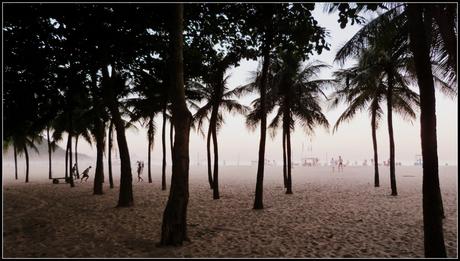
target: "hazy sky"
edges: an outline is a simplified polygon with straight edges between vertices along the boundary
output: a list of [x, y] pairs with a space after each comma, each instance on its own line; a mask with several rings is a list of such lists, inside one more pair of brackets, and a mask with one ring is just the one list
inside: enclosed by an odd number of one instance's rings
[[[314, 136], [307, 136], [301, 126], [297, 124], [295, 132], [291, 135], [293, 161], [299, 161], [301, 157], [317, 157], [321, 160], [341, 155], [344, 160], [356, 161], [360, 162], [373, 157], [370, 118], [367, 112], [362, 112], [353, 120], [340, 126], [336, 133], [317, 127]], [[260, 135], [260, 129], [251, 132], [246, 129], [244, 116], [224, 113], [225, 123], [218, 134], [219, 158], [229, 164], [239, 161], [242, 163], [257, 160]], [[437, 93], [436, 100], [438, 151], [440, 163], [457, 164], [458, 149], [457, 145], [458, 123], [457, 98], [453, 99], [446, 97], [442, 93]], [[361, 26], [348, 24], [345, 29], [340, 29], [337, 21], [338, 17], [337, 13], [329, 15], [323, 12], [321, 6], [317, 5], [314, 14], [317, 21], [330, 32], [329, 42], [331, 46], [331, 51], [325, 51], [320, 55], [315, 55], [310, 59], [317, 59], [333, 66], [333, 68], [322, 72], [321, 78], [330, 78], [331, 72], [339, 68], [337, 64], [333, 64], [333, 58], [337, 49], [357, 32]], [[419, 115], [412, 123], [405, 121], [395, 113], [393, 119], [396, 156], [396, 161], [412, 163], [416, 154], [421, 154], [420, 133], [420, 120]], [[127, 138], [130, 150], [131, 161], [134, 163], [138, 159], [147, 160], [147, 149], [146, 130], [139, 126], [139, 131], [127, 130]], [[238, 86], [247, 83], [251, 72], [257, 69], [258, 61], [242, 61], [239, 67], [230, 69], [227, 73], [231, 74], [229, 81], [230, 89]], [[204, 162], [206, 158], [206, 140], [201, 136], [192, 130], [190, 136], [190, 162], [194, 165], [198, 158]], [[385, 113], [377, 133], [379, 157], [380, 161], [387, 160], [389, 156], [388, 133]], [[279, 134], [273, 139], [267, 134], [266, 153], [266, 159], [282, 162], [282, 138]], [[161, 116], [156, 118], [155, 146], [152, 155], [154, 164], [159, 164], [162, 158], [161, 149]], [[330, 111], [325, 105], [324, 112], [332, 127], [345, 107], [342, 105]], [[80, 139], [79, 152], [95, 157], [95, 146], [91, 147]], [[258, 94], [253, 94], [241, 99], [242, 103], [248, 105]], [[167, 130], [168, 165], [170, 163], [169, 140], [169, 124]], [[386, 113], [386, 105], [382, 108]], [[60, 145], [64, 147], [63, 141]]]

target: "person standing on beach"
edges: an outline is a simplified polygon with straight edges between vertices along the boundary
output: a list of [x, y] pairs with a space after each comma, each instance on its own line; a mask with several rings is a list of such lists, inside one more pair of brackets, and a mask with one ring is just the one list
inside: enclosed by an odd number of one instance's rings
[[335, 162], [334, 158], [332, 158], [330, 163], [331, 163], [332, 168], [332, 172], [336, 171], [335, 170]]
[[91, 168], [91, 166], [88, 167], [88, 168], [83, 171], [81, 179], [81, 184], [84, 178], [86, 178], [85, 181], [86, 182], [89, 177], [88, 173]]
[[338, 162], [339, 160], [338, 165], [338, 172], [342, 171], [343, 173], [343, 161], [340, 155], [339, 158]]
[[143, 167], [143, 162], [139, 161], [137, 161], [138, 166], [137, 170], [138, 176], [138, 182], [142, 181], [143, 183], [143, 178], [141, 176], [142, 171]]
[[77, 164], [75, 163], [72, 168], [71, 171], [71, 175], [73, 175], [76, 179], [77, 177]]

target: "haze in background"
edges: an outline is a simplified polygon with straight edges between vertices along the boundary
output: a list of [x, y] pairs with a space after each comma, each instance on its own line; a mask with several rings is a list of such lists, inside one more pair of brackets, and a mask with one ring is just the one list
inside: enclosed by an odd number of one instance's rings
[[[331, 126], [330, 131], [323, 128], [315, 128], [315, 135], [307, 135], [299, 124], [291, 137], [293, 161], [298, 163], [302, 157], [317, 157], [323, 162], [341, 155], [345, 162], [350, 161], [350, 165], [356, 161], [361, 164], [365, 159], [369, 160], [373, 157], [370, 121], [370, 115], [366, 112], [358, 113], [355, 119], [340, 126], [336, 133], [332, 133], [332, 127], [345, 108], [342, 104], [337, 109], [329, 110], [326, 102], [323, 107], [326, 116]], [[225, 123], [218, 134], [219, 148], [219, 158], [223, 165], [246, 164], [257, 160], [260, 135], [260, 129], [251, 132], [246, 128], [244, 116], [224, 114]], [[439, 164], [457, 165], [458, 150], [457, 143], [458, 123], [457, 98], [450, 99], [437, 91], [436, 102], [438, 150]], [[333, 59], [338, 48], [355, 34], [361, 26], [348, 24], [345, 29], [340, 29], [337, 12], [331, 15], [324, 13], [322, 4], [317, 4], [314, 13], [316, 20], [329, 31], [330, 35], [327, 41], [330, 45], [331, 51], [325, 51], [320, 55], [313, 55], [310, 60], [316, 59], [334, 66], [329, 70], [325, 70], [319, 75], [323, 78], [329, 78], [334, 70], [340, 68], [337, 64], [333, 64]], [[419, 116], [411, 122], [404, 121], [397, 113], [393, 118], [396, 152], [396, 162], [412, 165], [415, 160], [415, 155], [421, 154], [420, 133], [420, 120]], [[138, 160], [147, 160], [147, 141], [146, 129], [137, 124], [138, 130], [127, 129], [126, 133], [132, 165]], [[227, 70], [231, 76], [228, 83], [230, 89], [245, 84], [249, 81], [252, 71], [257, 70], [258, 61], [251, 61], [243, 60], [238, 67]], [[206, 161], [206, 141], [203, 137], [192, 130], [190, 134], [190, 161], [194, 166], [199, 161], [203, 165]], [[389, 156], [387, 121], [385, 112], [377, 132], [379, 157], [380, 161], [388, 160]], [[282, 164], [282, 135], [278, 135], [273, 139], [267, 134], [266, 159], [276, 160], [278, 166]], [[162, 120], [161, 115], [156, 118], [156, 130], [152, 160], [154, 165], [161, 165], [161, 128]], [[95, 157], [95, 147], [91, 148], [86, 142], [80, 139], [79, 145], [79, 152]], [[244, 104], [249, 105], [252, 100], [258, 97], [256, 93], [240, 99]], [[169, 146], [169, 123], [167, 129], [167, 163], [171, 165]], [[65, 142], [60, 142], [60, 146], [65, 148]], [[116, 143], [114, 156], [118, 155]], [[382, 108], [386, 113], [386, 107], [384, 103]], [[418, 86], [413, 86], [414, 90], [418, 91]], [[333, 90], [327, 90], [325, 94], [329, 94]], [[273, 116], [268, 115], [269, 122]], [[353, 64], [349, 62], [345, 66]]]

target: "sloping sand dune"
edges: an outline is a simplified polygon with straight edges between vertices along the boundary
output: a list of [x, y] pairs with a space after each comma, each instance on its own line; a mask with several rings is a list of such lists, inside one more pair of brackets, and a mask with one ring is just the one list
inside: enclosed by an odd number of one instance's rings
[[[293, 169], [293, 195], [286, 195], [282, 187], [282, 167], [267, 167], [264, 186], [264, 210], [252, 210], [254, 196], [256, 167], [220, 167], [220, 187], [221, 199], [213, 200], [207, 181], [207, 173], [205, 167], [193, 167], [190, 172], [190, 198], [188, 210], [188, 227], [190, 240], [181, 247], [156, 247], [160, 237], [162, 216], [169, 192], [169, 178], [167, 191], [161, 191], [159, 171], [154, 169], [154, 183], [140, 182], [134, 177], [134, 194], [135, 206], [130, 208], [115, 208], [118, 197], [118, 178], [115, 189], [109, 189], [107, 177], [103, 196], [92, 195], [92, 178], [86, 183], [76, 183], [75, 189], [63, 184], [55, 185], [47, 180], [36, 180], [28, 184], [8, 178], [4, 180], [3, 204], [4, 216], [4, 257], [423, 257], [422, 188], [421, 167], [397, 167], [398, 197], [390, 196], [388, 167], [381, 167], [381, 188], [373, 188], [373, 167], [347, 167], [343, 173], [333, 173], [329, 167], [297, 167]], [[440, 179], [446, 216], [444, 224], [446, 246], [449, 257], [457, 257], [457, 167], [440, 167]], [[3, 173], [12, 177], [11, 172]], [[146, 173], [142, 176], [147, 180]]]

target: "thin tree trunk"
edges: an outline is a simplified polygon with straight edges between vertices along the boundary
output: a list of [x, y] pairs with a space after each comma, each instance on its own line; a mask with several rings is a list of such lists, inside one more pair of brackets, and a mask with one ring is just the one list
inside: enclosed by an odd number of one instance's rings
[[387, 102], [388, 125], [390, 154], [390, 175], [391, 191], [392, 191], [391, 195], [393, 196], [397, 196], [396, 178], [395, 173], [395, 149], [393, 129], [392, 115], [392, 111], [393, 83], [393, 77], [391, 72], [388, 72], [387, 75], [388, 79]]
[[25, 183], [28, 183], [29, 181], [29, 157], [28, 153], [27, 146], [28, 145], [24, 144], [24, 150], [26, 162], [26, 174]]
[[108, 139], [108, 162], [109, 178], [110, 188], [113, 189], [114, 187], [112, 172], [112, 158], [113, 140], [113, 123], [114, 122], [110, 121]]
[[149, 183], [152, 183], [151, 168], [151, 155], [153, 136], [153, 119], [151, 116], [149, 120], [148, 139], [148, 179]]
[[69, 137], [67, 143], [66, 148], [65, 163], [65, 179], [67, 182], [68, 176], [68, 161], [69, 145]]
[[166, 147], [166, 123], [166, 105], [165, 103], [163, 110], [163, 118], [162, 137], [162, 151], [163, 155], [162, 166], [162, 190], [166, 190]]
[[171, 33], [170, 32], [172, 50], [171, 55], [171, 65], [172, 99], [173, 110], [172, 117], [175, 131], [173, 159], [172, 163], [173, 168], [169, 198], [163, 215], [163, 219], [160, 245], [181, 245], [184, 240], [188, 240], [187, 233], [187, 209], [189, 194], [189, 187], [188, 183], [189, 175], [189, 133], [192, 116], [187, 108], [185, 100], [185, 94], [183, 69], [183, 4], [176, 4], [171, 7], [174, 10], [172, 14]]
[[[270, 53], [272, 37], [271, 28], [267, 30], [265, 37], [265, 41], [263, 49], [263, 63], [261, 79], [260, 90], [261, 115], [261, 133], [259, 146], [258, 159], [258, 164], [256, 186], [255, 197], [253, 209], [263, 209], [263, 182], [264, 176], [265, 154], [266, 132], [266, 127], [267, 123], [266, 118], [266, 90], [267, 80], [268, 68], [270, 61]], [[267, 9], [267, 15], [271, 20], [272, 13], [272, 9]], [[267, 8], [271, 8], [271, 6], [267, 4]]]
[[372, 114], [371, 124], [372, 134], [373, 145], [374, 155], [374, 185], [375, 187], [379, 187], [379, 176], [378, 157], [377, 143], [376, 130], [376, 113], [373, 109]]
[[284, 188], [287, 188], [287, 169], [286, 165], [287, 161], [286, 156], [286, 133], [285, 128], [283, 125], [282, 132], [282, 136], [283, 154], [283, 176]]
[[213, 111], [210, 123], [212, 127], [212, 137], [214, 153], [214, 160], [213, 179], [213, 199], [219, 199], [220, 197], [219, 193], [218, 174], [218, 154], [217, 133], [217, 108], [212, 109], [214, 110]]
[[435, 90], [432, 75], [430, 57], [430, 47], [426, 41], [426, 34], [423, 19], [423, 5], [417, 4], [407, 4], [410, 48], [414, 56], [417, 79], [420, 91], [420, 104], [421, 140], [423, 167], [423, 209], [424, 237], [425, 257], [446, 257], [446, 250], [444, 242], [442, 218], [442, 203], [438, 172], [437, 138], [436, 131]]
[[173, 152], [174, 150], [173, 151], [174, 138], [173, 140], [174, 127], [172, 121], [170, 123], [170, 147], [171, 155], [171, 159], [173, 159]]
[[97, 154], [95, 174], [94, 179], [93, 194], [96, 195], [103, 195], [103, 186], [104, 174], [103, 167], [104, 139], [105, 129], [101, 119], [97, 118], [96, 120], [95, 118], [95, 133]]
[[76, 135], [75, 140], [75, 161], [76, 167], [77, 179], [81, 179], [80, 178], [78, 167], [78, 150], [77, 152], [78, 143], [79, 135]]
[[286, 194], [292, 194], [292, 181], [291, 168], [292, 170], [291, 163], [291, 151], [290, 132], [290, 128], [288, 124], [286, 134], [287, 152], [287, 187]]
[[71, 172], [72, 166], [72, 136], [69, 132], [69, 174], [70, 186], [72, 187], [76, 186], [74, 184], [74, 179], [72, 171]]
[[207, 138], [207, 156], [208, 174], [208, 181], [211, 189], [213, 189], [213, 182], [211, 164], [211, 142], [212, 130], [212, 126], [211, 121], [209, 124]]
[[52, 167], [51, 154], [52, 156], [51, 148], [51, 144], [49, 132], [49, 127], [47, 127], [47, 140], [48, 148], [49, 164], [49, 179], [52, 179]]
[[18, 177], [17, 164], [17, 149], [15, 144], [13, 143], [14, 156], [15, 166], [15, 178], [17, 181]]

